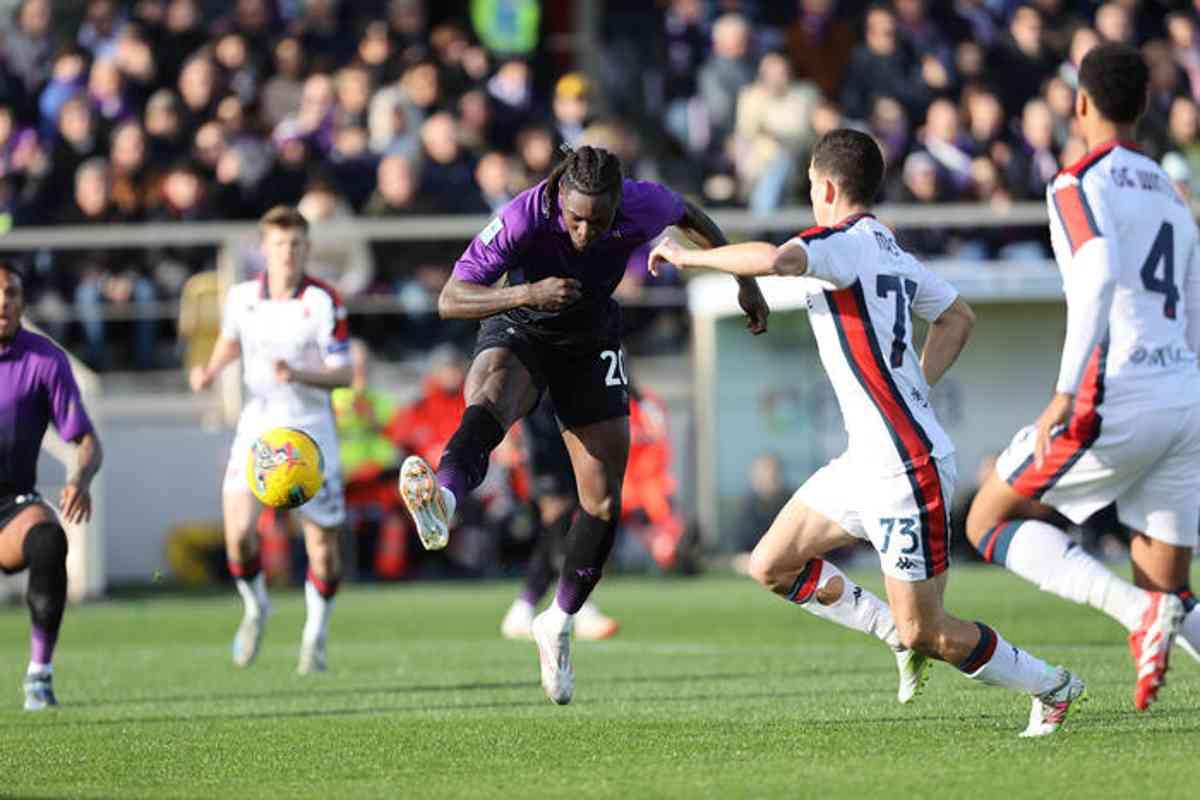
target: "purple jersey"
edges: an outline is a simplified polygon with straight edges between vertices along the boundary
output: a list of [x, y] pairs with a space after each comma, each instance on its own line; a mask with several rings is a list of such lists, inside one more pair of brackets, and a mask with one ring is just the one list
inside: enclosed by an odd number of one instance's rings
[[591, 341], [609, 341], [619, 337], [620, 312], [611, 295], [623, 277], [628, 260], [637, 249], [682, 219], [686, 210], [681, 196], [658, 183], [625, 180], [623, 199], [610, 231], [582, 252], [576, 251], [562, 223], [560, 208], [549, 208], [545, 180], [517, 196], [478, 234], [456, 264], [453, 275], [461, 281], [491, 286], [506, 274], [509, 284], [533, 283], [548, 277], [571, 277], [582, 282], [582, 297], [576, 304], [559, 312], [545, 312], [523, 307], [506, 313], [504, 317], [541, 336], [555, 339], [564, 344]]
[[72, 441], [94, 429], [85, 410], [66, 355], [53, 343], [43, 336], [21, 329], [7, 349], [0, 351], [0, 497], [31, 492], [35, 489], [37, 461], [46, 427], [52, 421], [63, 440]]

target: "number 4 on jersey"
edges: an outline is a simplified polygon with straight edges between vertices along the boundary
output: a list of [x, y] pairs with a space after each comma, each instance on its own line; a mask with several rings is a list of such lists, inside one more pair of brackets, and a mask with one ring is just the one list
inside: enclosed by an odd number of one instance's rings
[[[1174, 255], [1173, 226], [1168, 222], [1163, 222], [1140, 272], [1144, 287], [1149, 291], [1165, 295], [1163, 313], [1169, 319], [1176, 319], [1176, 308], [1180, 295], [1174, 281]], [[1159, 277], [1160, 263], [1162, 267], [1162, 278]]]

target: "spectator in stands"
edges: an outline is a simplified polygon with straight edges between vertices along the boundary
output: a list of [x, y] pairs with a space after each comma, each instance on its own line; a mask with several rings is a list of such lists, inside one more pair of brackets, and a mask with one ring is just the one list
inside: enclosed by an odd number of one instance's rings
[[909, 151], [911, 142], [909, 121], [904, 107], [894, 97], [882, 96], [876, 99], [868, 123], [871, 133], [878, 142], [884, 155], [884, 160], [889, 172], [889, 180], [893, 179], [898, 173], [897, 167], [901, 164]]
[[299, 108], [303, 90], [304, 55], [298, 40], [293, 37], [285, 37], [277, 42], [273, 48], [274, 66], [274, 73], [263, 85], [260, 98], [262, 120], [267, 126], [274, 128], [295, 109]]
[[1169, 148], [1168, 119], [1172, 103], [1177, 96], [1191, 96], [1191, 87], [1187, 85], [1185, 73], [1176, 65], [1169, 46], [1160, 39], [1143, 45], [1142, 53], [1149, 69], [1148, 106], [1139, 126], [1139, 136], [1153, 157], [1158, 157]]
[[417, 133], [426, 116], [437, 104], [440, 94], [440, 86], [436, 68], [432, 63], [422, 62], [408, 67], [398, 83], [383, 88], [375, 93], [371, 100], [368, 113], [368, 124], [371, 136], [371, 146], [376, 152], [414, 154], [417, 143]]
[[156, 52], [158, 60], [160, 82], [164, 85], [176, 85], [184, 64], [191, 55], [199, 50], [208, 41], [197, 0], [170, 0], [167, 6]]
[[1200, 176], [1200, 113], [1193, 98], [1180, 96], [1173, 100], [1170, 110], [1168, 124], [1168, 132], [1171, 151], [1183, 158], [1192, 176]]
[[[215, 216], [208, 187], [205, 183], [202, 171], [191, 161], [181, 161], [171, 166], [163, 176], [160, 193], [148, 215], [150, 221], [164, 223], [180, 223], [210, 220]], [[156, 283], [167, 295], [178, 296], [186, 279], [194, 274], [215, 267], [215, 247], [200, 245], [165, 245], [148, 250], [148, 260]]]
[[1100, 37], [1094, 29], [1086, 26], [1080, 26], [1074, 30], [1069, 40], [1068, 59], [1059, 66], [1058, 75], [1074, 90], [1078, 85], [1078, 70], [1082, 60], [1091, 49], [1102, 42]]
[[1046, 83], [1043, 89], [1042, 96], [1053, 116], [1053, 122], [1054, 128], [1053, 137], [1056, 149], [1061, 149], [1071, 135], [1074, 101], [1074, 92], [1064, 79], [1056, 75]]
[[1023, 111], [1019, 137], [1007, 170], [1007, 183], [1013, 192], [1015, 199], [1037, 201], [1044, 198], [1046, 185], [1053, 179], [1060, 167], [1054, 153], [1054, 119], [1048, 105], [1041, 98], [1034, 98], [1027, 103]]
[[812, 143], [811, 117], [820, 94], [815, 84], [793, 81], [789, 62], [782, 53], [773, 52], [766, 55], [760, 61], [757, 80], [741, 90], [737, 98], [735, 144], [738, 174], [749, 197], [751, 210], [759, 214], [768, 214], [782, 205], [799, 167], [806, 161], [805, 153]]
[[1008, 33], [992, 51], [988, 63], [988, 74], [992, 76], [1004, 76], [996, 85], [997, 92], [1008, 116], [1012, 118], [1019, 115], [1025, 103], [1039, 92], [1044, 80], [1052, 74], [1055, 67], [1050, 55], [1044, 48], [1042, 38], [1043, 29], [1041, 15], [1033, 6], [1024, 5], [1017, 8], [1010, 21]]
[[1006, 121], [1001, 103], [994, 93], [977, 84], [973, 84], [964, 88], [962, 96], [962, 112], [966, 125], [966, 135], [970, 142], [969, 149], [973, 155], [994, 157], [995, 149], [1004, 139]]
[[279, 143], [300, 139], [304, 141], [310, 153], [322, 157], [332, 149], [335, 126], [335, 94], [333, 80], [326, 73], [314, 73], [305, 80], [299, 108], [281, 121], [272, 134], [274, 140]]
[[[358, 238], [339, 239], [316, 239], [311, 246], [308, 273], [333, 285], [344, 298], [356, 296], [366, 292], [373, 280], [374, 269], [366, 242]], [[297, 208], [309, 223], [318, 228], [324, 222], [349, 220], [353, 215], [352, 209], [333, 184], [324, 178], [312, 182], [298, 204]]]
[[1167, 16], [1167, 32], [1175, 63], [1185, 72], [1192, 90], [1192, 99], [1200, 101], [1200, 36], [1197, 32], [1196, 21], [1185, 13], [1174, 13]]
[[[946, 193], [940, 181], [937, 163], [927, 152], [914, 152], [905, 160], [902, 172], [902, 183], [896, 200], [905, 203], [935, 204], [946, 201]], [[896, 237], [901, 246], [917, 255], [932, 255], [945, 253], [952, 239], [945, 229], [925, 228], [901, 229], [896, 231]]]
[[76, 172], [82, 162], [101, 151], [91, 111], [85, 96], [80, 94], [64, 102], [59, 112], [56, 135], [49, 150], [49, 170], [39, 191], [39, 205], [43, 212], [52, 213], [54, 209], [71, 198]]
[[334, 111], [334, 123], [336, 128], [349, 127], [366, 127], [368, 120], [368, 108], [373, 89], [369, 70], [357, 63], [338, 70], [335, 76], [336, 105]]
[[131, 220], [140, 219], [144, 213], [148, 186], [147, 142], [144, 131], [136, 120], [129, 120], [118, 125], [112, 134], [109, 155], [112, 196], [113, 203], [123, 216]]
[[205, 55], [192, 56], [183, 66], [178, 81], [179, 96], [182, 100], [180, 111], [181, 129], [189, 139], [202, 124], [213, 117], [216, 109], [217, 93], [217, 73], [212, 61]]
[[395, 43], [400, 58], [408, 64], [428, 56], [428, 46], [426, 38], [427, 26], [426, 0], [389, 0], [387, 5], [390, 37]]
[[485, 93], [479, 89], [472, 89], [461, 95], [457, 102], [457, 110], [461, 145], [475, 155], [481, 155], [491, 148], [491, 109]]
[[260, 77], [257, 63], [250, 58], [245, 39], [237, 33], [228, 33], [217, 38], [213, 52], [215, 64], [219, 74], [219, 84], [225, 89], [233, 93], [244, 103], [253, 103], [258, 96]]
[[37, 96], [37, 92], [51, 79], [56, 43], [53, 27], [52, 5], [50, 0], [23, 0], [17, 8], [13, 27], [5, 32], [3, 42], [7, 67], [19, 81], [23, 96], [23, 103], [31, 103]]
[[577, 146], [586, 126], [591, 120], [591, 105], [592, 87], [591, 82], [583, 73], [573, 72], [561, 77], [556, 84], [552, 107], [555, 127], [559, 140], [572, 147]]
[[544, 125], [534, 125], [519, 132], [515, 143], [517, 158], [517, 175], [516, 179], [518, 190], [529, 188], [549, 175], [556, 161], [553, 133]]
[[1101, 38], [1107, 42], [1115, 42], [1130, 45], [1135, 44], [1133, 37], [1134, 31], [1128, 10], [1118, 2], [1106, 2], [1096, 10], [1094, 22], [1096, 30]]
[[423, 158], [421, 192], [428, 198], [438, 213], [485, 213], [487, 209], [480, 196], [474, 181], [474, 163], [460, 147], [457, 138], [457, 126], [454, 118], [449, 112], [437, 112], [427, 119], [420, 131]]
[[887, 7], [875, 5], [867, 11], [865, 25], [865, 43], [854, 48], [840, 95], [842, 109], [852, 118], [863, 119], [869, 116], [874, 99], [879, 96], [891, 96], [902, 102], [911, 119], [923, 118], [928, 100], [927, 89], [918, 76], [918, 65], [906, 49], [899, 42], [894, 14]]
[[181, 112], [178, 99], [170, 89], [160, 89], [153, 94], [147, 102], [144, 119], [150, 161], [157, 164], [170, 163], [185, 153], [189, 143], [183, 129]]
[[826, 97], [838, 96], [855, 41], [854, 30], [850, 23], [836, 13], [836, 0], [798, 0], [799, 14], [786, 33], [786, 46], [797, 78], [814, 82]]
[[929, 17], [926, 0], [896, 0], [893, 4], [897, 28], [901, 38], [915, 53], [936, 59], [945, 69], [949, 69], [953, 60], [953, 55], [950, 42], [938, 23]]
[[782, 461], [775, 453], [762, 453], [754, 458], [749, 469], [750, 481], [749, 492], [740, 500], [738, 513], [739, 527], [730, 544], [736, 552], [747, 552], [751, 551], [790, 498], [792, 491], [784, 482]]
[[746, 19], [738, 14], [725, 14], [714, 23], [712, 34], [712, 54], [701, 69], [698, 78], [699, 93], [707, 119], [711, 146], [722, 144], [734, 128], [736, 120], [736, 106], [739, 93], [754, 80], [754, 66], [750, 59], [751, 29]]
[[492, 141], [499, 146], [507, 149], [512, 147], [518, 131], [541, 115], [543, 110], [538, 104], [530, 66], [525, 61], [515, 59], [502, 63], [485, 87], [491, 104], [493, 124]]
[[690, 152], [702, 150], [706, 143], [701, 141], [692, 119], [699, 110], [697, 77], [708, 51], [708, 36], [704, 27], [703, 11], [700, 0], [669, 0], [659, 32], [659, 66], [656, 76], [655, 92], [661, 96], [662, 120], [667, 131]]
[[479, 192], [490, 213], [498, 213], [501, 208], [513, 198], [511, 178], [508, 159], [499, 151], [491, 151], [484, 154], [476, 164], [475, 181]]
[[938, 99], [929, 106], [924, 127], [920, 135], [921, 145], [937, 165], [939, 174], [938, 179], [943, 191], [943, 199], [956, 200], [965, 193], [970, 181], [970, 145], [961, 132], [958, 108], [947, 99]]
[[59, 123], [62, 106], [70, 99], [81, 92], [87, 79], [87, 52], [73, 48], [65, 48], [55, 57], [50, 80], [42, 91], [38, 102], [40, 133], [45, 137], [50, 137]]
[[0, 103], [0, 176], [10, 180], [9, 189], [13, 194], [8, 201], [15, 206], [17, 194], [23, 191], [27, 182], [35, 178], [38, 171], [44, 168], [44, 161], [37, 133], [31, 128], [20, 125], [12, 106]]
[[85, 19], [78, 32], [78, 44], [89, 51], [98, 59], [108, 59], [114, 55], [119, 37], [127, 21], [114, 0], [88, 0], [85, 12]]

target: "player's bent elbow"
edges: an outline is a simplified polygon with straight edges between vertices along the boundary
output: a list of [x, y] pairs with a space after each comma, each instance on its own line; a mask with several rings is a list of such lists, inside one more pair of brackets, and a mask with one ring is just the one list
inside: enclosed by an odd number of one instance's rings
[[807, 258], [804, 250], [799, 247], [776, 247], [770, 258], [768, 274], [787, 276], [796, 276], [803, 275], [807, 268]]

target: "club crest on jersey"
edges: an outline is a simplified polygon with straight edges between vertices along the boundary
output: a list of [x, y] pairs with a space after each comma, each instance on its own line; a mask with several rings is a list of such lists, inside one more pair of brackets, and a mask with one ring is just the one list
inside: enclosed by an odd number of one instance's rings
[[490, 245], [497, 235], [504, 227], [503, 219], [498, 216], [491, 220], [487, 226], [481, 231], [478, 237], [481, 242], [485, 245]]

